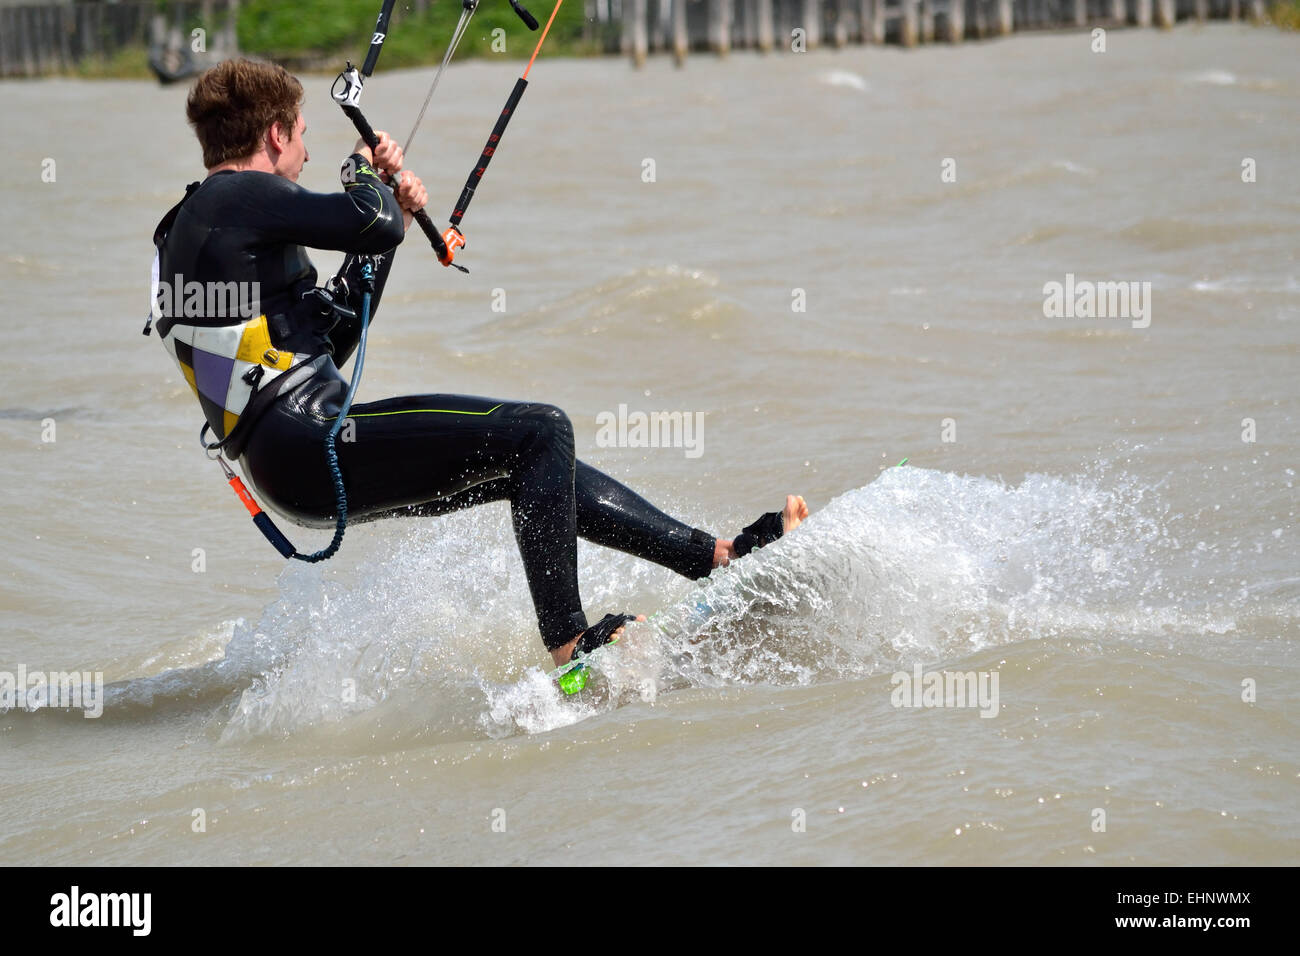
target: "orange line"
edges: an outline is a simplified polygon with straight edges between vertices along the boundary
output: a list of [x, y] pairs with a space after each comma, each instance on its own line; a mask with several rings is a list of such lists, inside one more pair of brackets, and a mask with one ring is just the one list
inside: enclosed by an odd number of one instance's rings
[[558, 0], [548, 20], [537, 45], [522, 75], [522, 79], [527, 79], [528, 74], [541, 48], [563, 0]]

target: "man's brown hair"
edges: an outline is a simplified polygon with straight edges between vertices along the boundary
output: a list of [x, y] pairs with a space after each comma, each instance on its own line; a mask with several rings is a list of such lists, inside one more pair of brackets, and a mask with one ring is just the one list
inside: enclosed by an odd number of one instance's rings
[[227, 161], [244, 159], [258, 150], [268, 129], [278, 121], [292, 137], [303, 95], [303, 88], [299, 81], [278, 65], [256, 62], [241, 58], [222, 62], [206, 71], [198, 78], [187, 99], [187, 117], [202, 146], [204, 167], [211, 168]]

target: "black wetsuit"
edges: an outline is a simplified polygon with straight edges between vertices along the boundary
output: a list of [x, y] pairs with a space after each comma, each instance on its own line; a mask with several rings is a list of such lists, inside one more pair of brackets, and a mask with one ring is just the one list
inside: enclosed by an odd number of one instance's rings
[[[351, 521], [402, 515], [435, 515], [490, 501], [509, 499], [514, 529], [545, 645], [560, 647], [587, 627], [578, 588], [576, 536], [650, 560], [693, 579], [711, 571], [716, 538], [669, 517], [620, 483], [575, 458], [573, 428], [565, 413], [553, 405], [430, 393], [352, 405], [350, 439], [336, 442]], [[160, 248], [160, 274], [201, 281], [257, 281], [275, 347], [330, 357], [310, 380], [290, 390], [249, 423], [235, 452], [257, 493], [277, 511], [306, 526], [327, 526], [335, 519], [335, 494], [323, 443], [344, 398], [347, 384], [338, 370], [358, 345], [359, 318], [321, 319], [318, 310], [301, 306], [317, 279], [303, 246], [380, 256], [370, 310], [373, 318], [402, 228], [402, 213], [393, 195], [355, 155], [359, 173], [344, 193], [314, 194], [283, 178], [255, 171], [215, 173], [183, 201]], [[343, 268], [350, 285], [349, 305], [360, 315], [359, 266], [351, 256]]]

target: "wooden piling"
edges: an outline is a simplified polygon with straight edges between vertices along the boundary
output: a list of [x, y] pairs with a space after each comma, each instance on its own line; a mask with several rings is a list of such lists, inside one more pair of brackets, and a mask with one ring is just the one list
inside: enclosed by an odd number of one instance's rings
[[15, 10], [17, 17], [17, 35], [23, 62], [24, 76], [36, 76], [37, 65], [34, 49], [34, 40], [29, 9], [20, 7]]
[[55, 62], [52, 55], [53, 37], [49, 14], [53, 11], [48, 7], [36, 7], [34, 11], [37, 52], [38, 74], [42, 75], [50, 71]]
[[671, 0], [670, 16], [671, 44], [675, 65], [679, 67], [684, 66], [689, 49], [689, 40], [687, 30], [686, 0]]
[[861, 22], [861, 42], [866, 43], [884, 44], [885, 32], [884, 0], [859, 0], [859, 18]]
[[965, 0], [948, 0], [945, 37], [949, 43], [959, 43], [964, 40], [966, 27], [966, 5]]
[[775, 33], [773, 7], [773, 0], [757, 0], [757, 29], [759, 49], [765, 53], [773, 51], [775, 47]]
[[918, 41], [920, 14], [919, 5], [921, 0], [902, 0], [901, 6], [902, 10], [902, 17], [900, 25], [900, 44], [905, 47], [911, 47], [916, 45]]
[[708, 0], [708, 39], [709, 47], [720, 56], [725, 56], [730, 52], [731, 44], [731, 25], [733, 17], [732, 0]]
[[644, 66], [647, 55], [647, 33], [646, 0], [623, 0], [626, 14], [624, 21], [623, 40], [625, 54], [630, 55], [634, 67], [639, 68]]
[[846, 46], [849, 40], [848, 17], [848, 0], [830, 0], [832, 7], [833, 36], [832, 41], [835, 48], [840, 49]]
[[737, 38], [739, 49], [757, 49], [757, 41], [755, 23], [756, 0], [736, 0], [736, 20], [740, 25], [739, 34]]
[[802, 0], [802, 6], [801, 21], [799, 26], [803, 28], [805, 35], [805, 49], [809, 51], [816, 49], [821, 44], [821, 0]]
[[1157, 26], [1167, 29], [1173, 27], [1176, 22], [1176, 0], [1156, 0], [1156, 20]]
[[998, 0], [997, 34], [1002, 35], [1009, 35], [1014, 29], [1015, 20], [1014, 15], [1014, 5], [1013, 0]]

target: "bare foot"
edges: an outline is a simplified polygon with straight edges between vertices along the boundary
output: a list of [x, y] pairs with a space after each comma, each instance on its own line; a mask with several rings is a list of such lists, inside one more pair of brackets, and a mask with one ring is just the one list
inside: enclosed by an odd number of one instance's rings
[[802, 496], [788, 495], [783, 513], [783, 533], [789, 533], [806, 519], [809, 514], [809, 510]]
[[[797, 527], [809, 516], [809, 510], [802, 496], [792, 495], [787, 495], [786, 503], [783, 512], [783, 533], [788, 533]], [[732, 539], [720, 539], [716, 539], [713, 567], [727, 566], [731, 560], [737, 558]]]
[[[551, 654], [556, 666], [562, 666], [570, 661], [578, 640], [583, 635], [579, 634], [570, 642], [552, 650]], [[616, 629], [611, 636], [611, 640], [621, 639], [625, 629], [625, 625]], [[643, 622], [647, 619], [645, 615], [638, 615], [634, 621]]]

